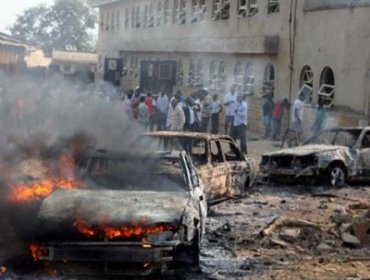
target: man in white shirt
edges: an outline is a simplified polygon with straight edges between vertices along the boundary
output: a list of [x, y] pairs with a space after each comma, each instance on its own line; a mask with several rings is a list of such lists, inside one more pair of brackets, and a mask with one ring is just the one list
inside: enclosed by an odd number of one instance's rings
[[231, 134], [231, 129], [229, 132], [229, 127], [232, 128], [234, 122], [234, 118], [237, 101], [236, 90], [234, 85], [232, 86], [231, 87], [230, 92], [226, 94], [224, 98], [225, 114], [225, 134], [227, 135]]
[[246, 135], [248, 123], [248, 105], [246, 101], [246, 94], [242, 94], [237, 96], [237, 103], [234, 116], [233, 130], [233, 136], [235, 140], [240, 140], [240, 145], [241, 151], [243, 154], [247, 154], [247, 139]]
[[216, 94], [214, 94], [212, 103], [211, 104], [211, 133], [214, 134], [218, 134], [219, 130], [219, 118], [220, 114], [223, 109], [223, 107], [221, 103], [218, 99], [218, 95]]
[[305, 98], [304, 94], [300, 93], [294, 103], [291, 117], [293, 128], [296, 132], [297, 133], [298, 141], [300, 142], [302, 141], [303, 131], [303, 126], [304, 110], [304, 106], [303, 101]]

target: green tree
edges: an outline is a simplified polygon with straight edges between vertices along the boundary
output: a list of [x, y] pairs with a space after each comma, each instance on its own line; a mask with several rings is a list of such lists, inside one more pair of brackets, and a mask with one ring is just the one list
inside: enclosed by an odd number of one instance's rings
[[93, 36], [92, 32], [96, 26], [97, 18], [95, 11], [83, 0], [55, 0], [55, 4], [49, 7], [41, 5], [27, 9], [22, 14], [18, 16], [15, 23], [10, 29], [12, 35], [40, 48], [49, 53], [54, 49], [72, 51], [95, 51], [96, 41]]

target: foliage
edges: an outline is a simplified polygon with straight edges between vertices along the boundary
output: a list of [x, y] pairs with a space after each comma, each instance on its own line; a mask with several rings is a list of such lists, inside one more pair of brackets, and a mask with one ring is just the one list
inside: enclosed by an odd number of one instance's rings
[[91, 34], [95, 27], [97, 20], [96, 12], [83, 0], [55, 0], [54, 5], [50, 6], [41, 5], [27, 9], [22, 14], [18, 16], [15, 23], [10, 29], [12, 35], [25, 41], [32, 45], [39, 47], [50, 53], [53, 49], [71, 51], [93, 51], [96, 43]]

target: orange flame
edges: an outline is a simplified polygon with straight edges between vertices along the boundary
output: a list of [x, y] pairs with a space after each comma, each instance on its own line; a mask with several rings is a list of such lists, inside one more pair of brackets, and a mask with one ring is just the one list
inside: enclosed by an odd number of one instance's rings
[[3, 266], [1, 266], [0, 269], [0, 276], [6, 272], [7, 271], [7, 267]]
[[45, 179], [34, 184], [30, 186], [23, 185], [15, 186], [11, 187], [12, 191], [9, 196], [9, 200], [14, 201], [20, 202], [24, 202], [39, 198], [43, 198], [49, 195], [56, 189], [71, 189], [80, 188], [81, 186], [79, 183], [74, 181], [61, 179]]
[[30, 246], [31, 255], [32, 255], [34, 261], [36, 261], [40, 259], [42, 255], [42, 251], [39, 245], [40, 244], [34, 243], [33, 242]]
[[118, 227], [114, 227], [103, 225], [99, 226], [95, 229], [90, 226], [87, 222], [80, 218], [77, 218], [76, 223], [75, 221], [74, 226], [78, 232], [85, 236], [89, 238], [94, 237], [104, 237], [110, 240], [114, 239], [119, 238], [127, 239], [135, 237], [141, 237], [148, 234], [153, 234], [162, 232], [167, 231], [173, 231], [175, 227], [168, 225], [155, 225], [147, 227], [134, 225], [130, 226]]

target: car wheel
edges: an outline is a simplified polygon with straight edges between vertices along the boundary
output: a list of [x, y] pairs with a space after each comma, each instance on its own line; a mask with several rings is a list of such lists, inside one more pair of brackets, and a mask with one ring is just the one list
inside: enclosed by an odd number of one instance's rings
[[341, 187], [345, 186], [346, 182], [346, 171], [345, 167], [340, 164], [334, 164], [330, 166], [327, 171], [327, 182], [329, 186], [334, 187]]

